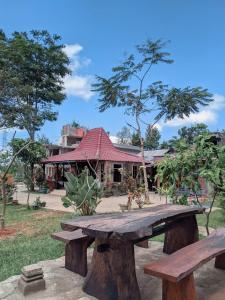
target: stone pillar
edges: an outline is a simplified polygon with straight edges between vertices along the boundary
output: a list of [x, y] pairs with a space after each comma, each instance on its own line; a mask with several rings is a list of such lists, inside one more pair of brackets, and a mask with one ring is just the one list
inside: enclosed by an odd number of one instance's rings
[[18, 282], [18, 288], [21, 293], [25, 296], [28, 294], [42, 290], [46, 289], [45, 282], [42, 268], [37, 265], [38, 264], [34, 264], [32, 265], [26, 266], [22, 268], [22, 273], [20, 278]]

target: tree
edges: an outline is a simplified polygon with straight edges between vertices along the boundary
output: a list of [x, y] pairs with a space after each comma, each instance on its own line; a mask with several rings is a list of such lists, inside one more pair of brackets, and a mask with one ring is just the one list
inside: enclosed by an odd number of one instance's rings
[[0, 35], [0, 99], [1, 125], [8, 127], [14, 127], [22, 129], [26, 129], [31, 140], [35, 140], [35, 134], [43, 125], [47, 120], [50, 121], [56, 120], [57, 113], [53, 111], [53, 107], [62, 103], [65, 98], [63, 79], [70, 71], [68, 68], [69, 60], [67, 56], [63, 51], [63, 45], [59, 43], [60, 36], [56, 35], [51, 35], [46, 31], [41, 31], [33, 30], [29, 33], [23, 32], [15, 32], [8, 38], [1, 30]]
[[161, 137], [159, 130], [155, 127], [153, 127], [153, 128], [149, 125], [146, 130], [145, 138], [145, 142], [144, 143], [145, 147], [149, 149], [149, 150], [156, 149], [159, 147], [159, 141]]
[[[3, 229], [5, 228], [5, 217], [6, 213], [7, 197], [6, 187], [8, 174], [15, 160], [20, 154], [23, 151], [32, 144], [32, 141], [29, 140], [15, 152], [4, 171], [2, 175], [1, 173], [0, 179], [1, 185], [1, 191], [3, 203], [2, 208], [2, 212], [0, 215], [0, 228]], [[14, 137], [13, 136], [12, 142], [14, 141]], [[14, 135], [15, 137], [15, 134]]]
[[138, 133], [134, 132], [132, 135], [131, 140], [131, 144], [135, 146], [141, 146], [141, 145]]
[[72, 127], [76, 128], [80, 128], [81, 126], [79, 122], [77, 122], [74, 120], [71, 124]]
[[[0, 31], [0, 126], [24, 129], [26, 130], [31, 140], [35, 141], [35, 133], [44, 125], [45, 121], [52, 121], [56, 120], [57, 114], [53, 109], [55, 105], [60, 105], [65, 98], [63, 79], [70, 71], [68, 68], [69, 60], [63, 49], [63, 45], [59, 43], [61, 37], [57, 35], [51, 35], [45, 30], [41, 31], [33, 30], [29, 33], [23, 32], [14, 32], [11, 37], [6, 37], [3, 31]], [[31, 177], [35, 166], [31, 165]]]
[[[35, 164], [40, 164], [42, 159], [46, 156], [46, 151], [42, 143], [37, 141], [38, 142], [34, 142], [23, 149], [23, 151], [20, 151], [17, 157], [24, 165], [24, 178], [28, 191], [28, 193], [34, 190], [34, 174], [35, 173], [31, 172], [32, 168]], [[17, 152], [27, 144], [28, 140], [26, 140], [19, 138], [15, 138], [10, 144], [11, 148], [12, 146], [13, 153]]]
[[202, 188], [200, 183], [203, 179], [207, 184], [211, 186], [212, 192], [207, 194], [210, 201], [209, 210], [204, 212], [206, 216], [206, 230], [209, 235], [209, 219], [216, 198], [225, 192], [225, 172], [224, 168], [225, 162], [225, 147], [215, 145], [212, 137], [209, 134], [205, 133], [203, 135], [199, 135], [194, 139], [195, 145], [191, 149], [189, 144], [184, 140], [180, 140], [176, 148], [176, 155], [173, 157], [169, 156], [159, 163], [157, 169], [157, 178], [158, 178], [162, 188], [166, 193], [172, 199], [173, 203], [188, 204], [188, 196], [193, 195], [195, 200], [193, 202], [203, 207], [205, 205], [200, 200], [201, 192]]
[[117, 137], [118, 137], [120, 145], [121, 144], [130, 144], [131, 142], [131, 133], [129, 128], [125, 126], [123, 126], [120, 132], [117, 133]]
[[135, 121], [135, 126], [132, 126], [138, 135], [140, 141], [142, 158], [143, 170], [145, 189], [145, 200], [147, 204], [149, 201], [147, 175], [144, 154], [144, 140], [142, 136], [142, 123], [146, 124], [143, 120], [144, 116], [151, 114], [152, 119], [150, 123], [152, 127], [161, 119], [169, 120], [176, 117], [181, 118], [189, 115], [194, 112], [199, 112], [199, 105], [208, 105], [212, 100], [212, 95], [207, 90], [200, 87], [190, 87], [180, 88], [170, 87], [162, 83], [161, 81], [151, 82], [149, 77], [152, 67], [161, 63], [169, 64], [173, 63], [169, 53], [163, 50], [167, 44], [159, 40], [154, 41], [148, 40], [144, 44], [136, 46], [136, 54], [128, 55], [120, 65], [112, 69], [113, 74], [110, 78], [96, 77], [96, 82], [93, 86], [93, 90], [99, 93], [99, 111], [103, 112], [111, 107], [126, 107], [126, 113], [132, 115]]
[[38, 136], [38, 142], [44, 145], [46, 145], [51, 144], [51, 143], [48, 137], [47, 137], [43, 134], [40, 136]]
[[207, 125], [206, 125], [203, 123], [198, 123], [190, 127], [186, 127], [186, 126], [183, 127], [178, 130], [179, 139], [185, 139], [188, 144], [192, 145], [194, 142], [195, 137], [196, 137], [202, 134], [209, 132]]
[[184, 140], [190, 145], [192, 145], [194, 143], [194, 139], [198, 136], [205, 133], [209, 133], [208, 126], [203, 123], [197, 123], [197, 124], [190, 126], [192, 127], [187, 127], [185, 126], [183, 127], [178, 130], [178, 136], [174, 136], [170, 139], [168, 141], [164, 141], [160, 146], [161, 149], [166, 148], [171, 148], [176, 147], [176, 144], [179, 143], [180, 140]]

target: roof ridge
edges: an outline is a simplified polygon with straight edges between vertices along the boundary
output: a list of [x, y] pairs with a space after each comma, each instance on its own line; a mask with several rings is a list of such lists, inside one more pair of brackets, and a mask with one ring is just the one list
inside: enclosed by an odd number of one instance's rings
[[100, 155], [100, 148], [102, 133], [102, 128], [100, 128], [99, 132], [98, 141], [96, 153], [96, 159], [99, 159]]

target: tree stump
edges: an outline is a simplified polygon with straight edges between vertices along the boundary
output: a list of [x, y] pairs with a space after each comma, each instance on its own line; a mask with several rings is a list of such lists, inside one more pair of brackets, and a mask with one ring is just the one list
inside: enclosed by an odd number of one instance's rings
[[140, 300], [140, 293], [137, 281], [135, 269], [134, 250], [133, 242], [127, 240], [105, 239], [95, 239], [95, 247], [92, 259], [92, 264], [85, 281], [83, 289], [84, 291], [100, 300]]
[[164, 253], [170, 254], [186, 246], [195, 242], [199, 240], [198, 232], [198, 228], [196, 218], [195, 216], [192, 216], [177, 220], [177, 225], [173, 228], [165, 233], [164, 247], [163, 250]]
[[178, 282], [172, 282], [165, 280], [163, 280], [162, 300], [196, 300], [196, 296], [194, 279], [193, 274], [191, 274], [180, 281]]

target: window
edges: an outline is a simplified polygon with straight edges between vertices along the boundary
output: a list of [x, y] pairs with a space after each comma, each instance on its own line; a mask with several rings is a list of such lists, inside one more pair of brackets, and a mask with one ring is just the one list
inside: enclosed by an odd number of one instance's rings
[[136, 179], [137, 178], [138, 168], [138, 167], [134, 165], [133, 168], [133, 178]]
[[114, 164], [113, 167], [113, 182], [121, 182], [122, 177], [121, 174], [120, 170], [118, 170], [122, 168], [122, 165], [120, 164]]

